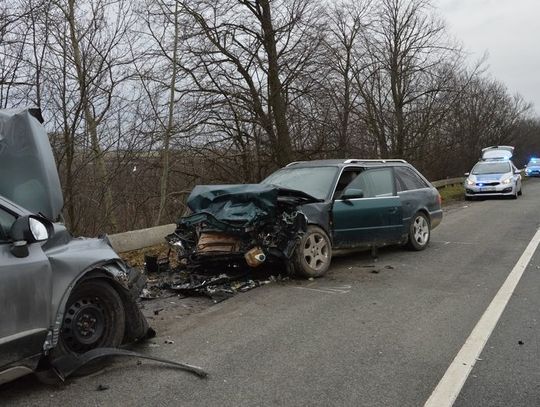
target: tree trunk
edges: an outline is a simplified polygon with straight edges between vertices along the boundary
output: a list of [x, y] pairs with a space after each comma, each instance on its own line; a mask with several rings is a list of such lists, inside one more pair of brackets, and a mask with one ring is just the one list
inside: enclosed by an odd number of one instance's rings
[[91, 148], [94, 159], [96, 172], [96, 178], [103, 183], [103, 187], [104, 199], [102, 209], [103, 222], [108, 232], [116, 231], [116, 222], [113, 210], [113, 200], [111, 190], [107, 180], [107, 170], [105, 161], [102, 152], [97, 131], [98, 124], [91, 108], [87, 92], [86, 76], [77, 34], [75, 19], [75, 0], [68, 0], [68, 13], [69, 34], [73, 51], [73, 55], [76, 71], [84, 117], [85, 118], [87, 130], [90, 137]]
[[268, 57], [268, 75], [269, 97], [269, 104], [272, 109], [277, 136], [277, 144], [275, 153], [277, 164], [283, 166], [293, 161], [292, 145], [286, 116], [287, 108], [286, 102], [283, 93], [282, 84], [279, 75], [279, 64], [276, 44], [276, 40], [273, 26], [269, 0], [258, 0], [262, 10], [261, 19], [261, 23], [263, 34], [264, 47]]
[[174, 122], [174, 114], [175, 94], [177, 70], [177, 65], [178, 39], [179, 34], [178, 9], [178, 1], [175, 1], [174, 20], [174, 34], [173, 45], [172, 68], [169, 92], [169, 98], [167, 124], [164, 133], [163, 144], [161, 153], [162, 171], [160, 182], [160, 203], [158, 213], [155, 224], [160, 225], [166, 207], [167, 201], [170, 164], [170, 141], [173, 130]]

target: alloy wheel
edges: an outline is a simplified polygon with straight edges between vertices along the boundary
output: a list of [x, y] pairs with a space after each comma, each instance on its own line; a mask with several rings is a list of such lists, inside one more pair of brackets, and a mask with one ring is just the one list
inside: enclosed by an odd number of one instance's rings
[[413, 232], [414, 240], [421, 246], [426, 245], [429, 239], [429, 235], [430, 231], [429, 225], [425, 217], [421, 216], [417, 216], [413, 224]]
[[329, 248], [328, 243], [322, 235], [318, 233], [313, 233], [308, 236], [305, 242], [303, 249], [303, 254], [305, 261], [309, 266], [315, 270], [319, 270], [324, 268], [328, 264], [330, 260], [329, 255]]

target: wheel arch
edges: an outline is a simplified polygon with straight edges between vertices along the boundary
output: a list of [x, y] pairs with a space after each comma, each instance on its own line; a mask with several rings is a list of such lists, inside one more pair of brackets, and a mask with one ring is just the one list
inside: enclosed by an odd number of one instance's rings
[[138, 294], [146, 282], [146, 278], [141, 273], [134, 269], [129, 268], [121, 261], [114, 259], [107, 262], [98, 263], [91, 266], [84, 270], [68, 284], [53, 316], [52, 324], [42, 349], [47, 353], [57, 345], [68, 299], [77, 285], [85, 281], [98, 279], [107, 281], [120, 296], [123, 302], [126, 322], [124, 338], [123, 342], [130, 342], [141, 338], [145, 336], [149, 330], [148, 324], [137, 305], [136, 300]]

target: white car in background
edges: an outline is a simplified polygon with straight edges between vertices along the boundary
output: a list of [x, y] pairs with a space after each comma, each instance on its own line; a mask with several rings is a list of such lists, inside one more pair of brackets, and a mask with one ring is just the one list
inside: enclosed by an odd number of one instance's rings
[[482, 157], [480, 161], [476, 163], [471, 172], [464, 175], [467, 177], [464, 183], [465, 193], [465, 199], [471, 200], [477, 197], [496, 196], [509, 196], [515, 199], [522, 194], [522, 178], [520, 172], [511, 161], [513, 155], [514, 147], [508, 146], [493, 146], [482, 149]]

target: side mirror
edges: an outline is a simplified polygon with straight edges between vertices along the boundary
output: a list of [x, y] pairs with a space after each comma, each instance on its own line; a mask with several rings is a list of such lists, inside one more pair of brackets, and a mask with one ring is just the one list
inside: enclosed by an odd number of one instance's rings
[[13, 241], [11, 252], [14, 256], [20, 258], [28, 256], [29, 252], [28, 248], [28, 244], [47, 240], [51, 234], [53, 228], [51, 223], [45, 219], [31, 215], [26, 215], [18, 218], [11, 227], [10, 231], [10, 235]]
[[343, 193], [341, 197], [344, 200], [348, 200], [352, 199], [363, 198], [364, 194], [362, 189], [358, 189], [350, 188], [351, 189], [346, 189]]
[[468, 172], [464, 173], [464, 176], [468, 177], [470, 174], [471, 173]]

